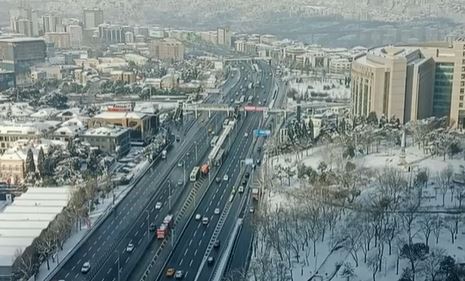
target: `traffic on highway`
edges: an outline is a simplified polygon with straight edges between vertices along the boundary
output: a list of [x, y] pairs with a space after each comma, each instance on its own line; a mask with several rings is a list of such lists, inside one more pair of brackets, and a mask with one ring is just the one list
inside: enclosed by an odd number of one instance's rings
[[127, 195], [89, 234], [49, 280], [168, 280], [172, 279], [195, 280], [217, 280], [233, 266], [246, 266], [251, 243], [235, 243], [236, 237], [243, 236], [242, 241], [250, 241], [251, 233], [248, 218], [252, 216], [256, 207], [253, 199], [255, 174], [261, 162], [262, 150], [265, 140], [256, 132], [265, 126], [270, 129], [268, 117], [262, 110], [247, 110], [246, 106], [264, 108], [274, 103], [273, 95], [277, 91], [272, 68], [267, 61], [240, 60], [228, 62], [228, 77], [222, 87], [222, 95], [208, 97], [203, 103], [214, 105], [221, 104], [234, 110], [195, 113], [187, 115], [180, 126], [172, 128], [173, 136], [172, 141]]

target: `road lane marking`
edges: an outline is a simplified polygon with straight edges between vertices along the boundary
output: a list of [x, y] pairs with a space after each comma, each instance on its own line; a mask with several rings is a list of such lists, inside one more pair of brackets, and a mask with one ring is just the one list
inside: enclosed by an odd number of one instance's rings
[[[189, 264], [189, 267], [191, 267], [193, 262], [193, 260], [192, 258]], [[186, 275], [187, 277], [187, 272]]]
[[[188, 248], [187, 247], [184, 253], [184, 255], [185, 257], [188, 251]], [[191, 241], [192, 241], [192, 240], [191, 239]]]
[[184, 259], [181, 259], [179, 265], [180, 266], [182, 266], [183, 260]]
[[197, 254], [198, 250], [196, 249], [194, 253], [194, 258]]
[[107, 272], [107, 275], [109, 275], [112, 269], [111, 266]]

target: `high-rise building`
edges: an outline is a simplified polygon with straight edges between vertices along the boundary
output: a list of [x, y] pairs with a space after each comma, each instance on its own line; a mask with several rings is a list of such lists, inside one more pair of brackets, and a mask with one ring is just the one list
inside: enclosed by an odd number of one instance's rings
[[51, 32], [56, 32], [58, 31], [57, 28], [58, 27], [62, 25], [62, 19], [60, 16], [52, 15], [46, 15], [48, 16], [43, 16], [42, 21], [43, 19], [43, 29], [44, 33]]
[[227, 26], [226, 28], [218, 28], [217, 31], [217, 44], [220, 45], [228, 47], [228, 48], [231, 47], [231, 39], [232, 35], [230, 30]]
[[67, 28], [67, 32], [69, 33], [70, 37], [70, 44], [72, 48], [80, 48], [82, 43], [83, 33], [82, 27], [79, 25], [69, 25]]
[[86, 29], [95, 28], [102, 24], [103, 24], [104, 20], [103, 15], [103, 10], [97, 9], [85, 9], [83, 12], [83, 18], [84, 28]]
[[49, 32], [45, 33], [44, 37], [47, 43], [53, 43], [55, 48], [60, 49], [68, 49], [71, 47], [70, 40], [70, 33], [64, 32]]
[[380, 47], [369, 50], [366, 54], [360, 55], [354, 58], [351, 71], [352, 79], [352, 111], [354, 115], [367, 116], [370, 112], [374, 112], [379, 116], [398, 119], [401, 123], [433, 116], [442, 117], [446, 116], [455, 127], [464, 128], [465, 124], [465, 41], [458, 40], [451, 43], [427, 43], [419, 45], [408, 45], [392, 47]]
[[131, 27], [127, 26], [108, 24], [103, 24], [99, 25], [99, 39], [100, 39], [102, 43], [110, 44], [119, 43], [125, 43], [126, 36], [125, 36], [127, 32], [133, 32], [133, 29]]
[[27, 38], [22, 37], [18, 38], [10, 38], [0, 39], [0, 69], [4, 69], [8, 71], [13, 71], [15, 74], [15, 85], [21, 85], [27, 83], [29, 78], [28, 75], [30, 72], [30, 67], [34, 65], [45, 61], [46, 53], [46, 49], [45, 40], [38, 38]]
[[152, 41], [149, 46], [149, 50], [151, 57], [161, 60], [172, 61], [179, 61], [183, 60], [184, 56], [184, 48], [183, 44], [179, 41], [171, 38], [166, 38], [164, 39], [157, 39]]
[[32, 36], [32, 25], [30, 20], [28, 19], [21, 18], [16, 21], [16, 27], [17, 29], [15, 30], [16, 32], [24, 35], [29, 37]]

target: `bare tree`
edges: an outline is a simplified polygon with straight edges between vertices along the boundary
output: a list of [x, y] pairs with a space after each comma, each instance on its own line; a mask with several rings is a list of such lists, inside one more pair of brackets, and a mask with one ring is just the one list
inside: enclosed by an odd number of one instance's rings
[[441, 265], [446, 255], [446, 251], [443, 249], [433, 249], [426, 257], [420, 265], [419, 271], [423, 272], [425, 275], [429, 277], [428, 280], [433, 281], [443, 280], [442, 279], [438, 279], [441, 273], [440, 268], [441, 270]]
[[433, 230], [433, 225], [435, 221], [436, 218], [432, 215], [430, 214], [423, 214], [418, 221], [420, 228], [421, 231], [425, 239], [425, 245], [428, 246], [429, 246], [429, 238]]
[[435, 215], [431, 223], [432, 229], [432, 231], [435, 237], [436, 244], [438, 244], [441, 231], [444, 225], [442, 219], [439, 215]]

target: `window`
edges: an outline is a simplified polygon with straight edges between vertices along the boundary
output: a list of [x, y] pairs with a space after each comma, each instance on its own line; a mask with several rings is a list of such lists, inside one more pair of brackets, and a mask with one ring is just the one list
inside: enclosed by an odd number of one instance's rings
[[465, 100], [464, 99], [464, 96], [460, 96], [459, 99], [461, 101]]
[[465, 89], [463, 88], [461, 88], [460, 91], [461, 94], [464, 94], [465, 93]]
[[463, 86], [461, 87], [465, 86], [465, 82], [463, 81], [462, 80], [460, 85]]

